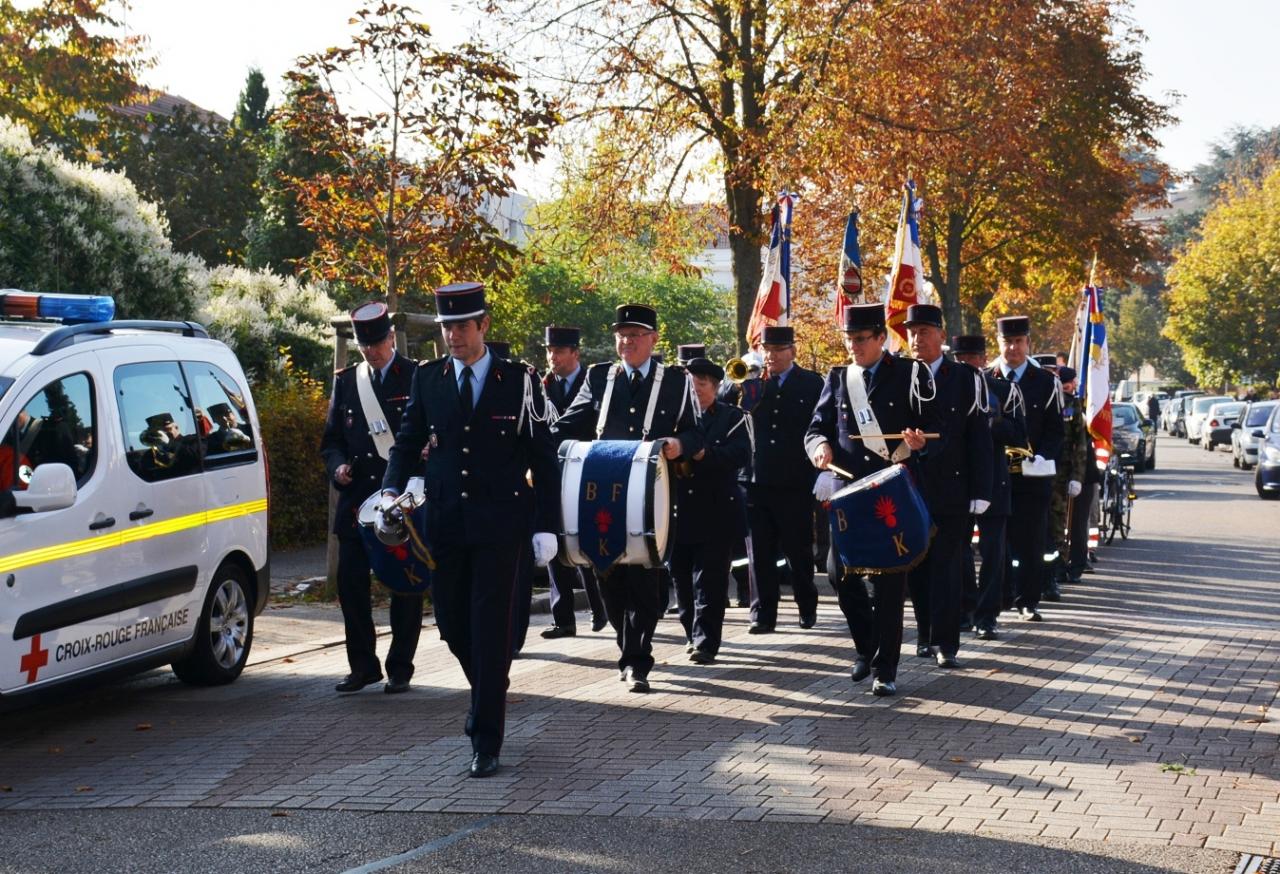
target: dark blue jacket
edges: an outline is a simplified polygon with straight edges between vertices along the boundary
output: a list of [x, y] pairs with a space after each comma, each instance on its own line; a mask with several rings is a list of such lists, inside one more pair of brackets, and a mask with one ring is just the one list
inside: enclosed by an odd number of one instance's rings
[[[882, 433], [900, 433], [908, 427], [938, 433], [940, 426], [931, 398], [934, 394], [929, 367], [919, 364], [914, 400], [911, 395], [914, 360], [885, 354], [874, 375], [868, 397]], [[845, 385], [847, 368], [839, 365], [829, 372], [808, 429], [805, 445], [810, 457], [822, 442], [830, 443], [833, 453], [833, 464], [860, 478], [888, 467], [891, 463], [865, 447], [862, 441], [848, 439], [859, 434]], [[912, 453], [908, 465], [916, 474], [919, 483], [918, 453]], [[900, 443], [900, 439], [886, 439], [886, 446], [891, 456]], [[935, 440], [926, 444], [926, 454], [935, 450]]]
[[[377, 454], [360, 401], [356, 380], [356, 365], [337, 371], [320, 449], [329, 478], [339, 493], [332, 532], [340, 537], [358, 538], [357, 513], [363, 501], [380, 488], [386, 469], [386, 462]], [[399, 429], [416, 365], [412, 360], [397, 353], [380, 385], [375, 382], [375, 390], [392, 433]], [[345, 463], [352, 467], [352, 482], [346, 486], [338, 485], [334, 477], [336, 470]]]
[[930, 511], [935, 515], [968, 515], [970, 501], [977, 499], [990, 501], [992, 492], [992, 441], [987, 415], [979, 408], [985, 406], [983, 378], [978, 370], [964, 363], [944, 358], [934, 378], [936, 394], [932, 405], [937, 414], [943, 439], [929, 444], [924, 467], [924, 492]]
[[678, 543], [699, 543], [711, 541], [737, 542], [746, 536], [746, 517], [737, 472], [751, 462], [751, 443], [744, 412], [740, 408], [717, 402], [702, 414], [699, 424], [705, 443], [703, 458], [676, 466], [677, 506], [676, 534]]
[[1021, 407], [1010, 406], [1011, 385], [1008, 381], [996, 378], [984, 371], [983, 376], [988, 389], [988, 417], [992, 439], [992, 490], [991, 505], [987, 511], [988, 515], [1008, 515], [1011, 511], [1011, 479], [1008, 469], [1008, 460], [1004, 450], [1009, 446], [1026, 447], [1025, 415]]
[[[424, 473], [428, 512], [427, 521], [429, 537], [475, 545], [510, 539], [512, 531], [556, 532], [559, 527], [559, 472], [555, 449], [547, 424], [536, 420], [546, 416], [535, 370], [525, 364], [493, 356], [488, 375], [469, 419], [463, 420], [452, 359], [448, 357], [420, 364], [414, 375], [410, 395], [382, 485], [401, 492], [425, 448], [427, 454]], [[526, 380], [532, 388], [533, 410], [525, 409]], [[525, 472], [532, 471], [532, 488]]]
[[817, 474], [805, 449], [806, 434], [823, 388], [823, 379], [819, 374], [794, 364], [781, 388], [774, 377], [765, 380], [762, 395], [751, 411], [756, 437], [756, 451], [751, 467], [744, 471], [744, 479], [753, 485], [811, 491]]
[[[1017, 385], [1024, 401], [1026, 435], [1031, 451], [1047, 459], [1058, 461], [1064, 443], [1064, 431], [1057, 378], [1048, 371], [1029, 363]], [[1026, 477], [1016, 474], [1011, 477], [1013, 494], [1033, 494], [1048, 499], [1054, 477]], [[990, 367], [990, 373], [998, 380], [1005, 380], [1003, 369], [997, 364]]]
[[[655, 360], [638, 393], [633, 396], [621, 363], [602, 363], [591, 366], [579, 391], [551, 431], [558, 441], [569, 440], [589, 441], [597, 439], [597, 426], [610, 369], [617, 368], [611, 402], [601, 440], [643, 440], [643, 424], [657, 368]], [[674, 437], [680, 440], [685, 458], [690, 458], [703, 448], [704, 440], [698, 427], [695, 412], [696, 401], [692, 398], [684, 369], [678, 365], [666, 366], [648, 439]]]
[[563, 414], [567, 409], [580, 390], [586, 378], [587, 370], [586, 366], [581, 366], [574, 380], [568, 385], [567, 389], [562, 387], [560, 382], [552, 372], [543, 377], [543, 383], [548, 397], [558, 414]]

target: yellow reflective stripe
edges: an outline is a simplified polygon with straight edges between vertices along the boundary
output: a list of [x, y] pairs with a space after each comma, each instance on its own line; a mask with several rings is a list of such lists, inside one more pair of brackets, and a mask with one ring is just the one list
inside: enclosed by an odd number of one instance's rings
[[175, 533], [208, 524], [267, 511], [267, 499], [258, 499], [212, 510], [203, 511], [139, 526], [126, 530], [15, 553], [0, 559], [0, 572], [10, 572], [23, 568], [110, 549], [126, 544]]

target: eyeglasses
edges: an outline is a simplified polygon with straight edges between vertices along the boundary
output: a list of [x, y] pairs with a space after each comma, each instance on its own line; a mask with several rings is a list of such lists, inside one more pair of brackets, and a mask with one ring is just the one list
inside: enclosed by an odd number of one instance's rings
[[638, 341], [642, 338], [650, 336], [657, 332], [647, 331], [646, 332], [630, 333], [625, 334], [619, 333], [615, 335], [616, 339], [620, 342], [625, 343]]
[[860, 345], [869, 342], [878, 338], [879, 334], [867, 334], [857, 336], [846, 334], [846, 337], [851, 344], [856, 345]]

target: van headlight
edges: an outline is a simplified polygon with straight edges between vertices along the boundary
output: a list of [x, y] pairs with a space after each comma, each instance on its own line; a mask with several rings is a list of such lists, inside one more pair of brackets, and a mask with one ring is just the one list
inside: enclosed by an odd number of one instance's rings
[[1265, 448], [1265, 457], [1268, 462], [1272, 464], [1280, 464], [1280, 448], [1268, 444]]

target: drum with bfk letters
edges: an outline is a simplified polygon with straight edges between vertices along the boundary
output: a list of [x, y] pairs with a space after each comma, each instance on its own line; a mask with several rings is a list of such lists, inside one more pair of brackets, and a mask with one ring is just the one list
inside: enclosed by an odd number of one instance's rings
[[661, 452], [662, 441], [565, 441], [560, 448], [562, 520], [559, 555], [562, 563], [580, 566], [591, 565], [604, 572], [617, 563], [659, 569], [669, 557], [675, 507], [670, 482], [670, 467]]
[[896, 464], [856, 481], [831, 496], [829, 513], [832, 545], [845, 572], [856, 574], [878, 574], [904, 572], [912, 569], [925, 557], [934, 529], [929, 513], [909, 471], [902, 465]]

